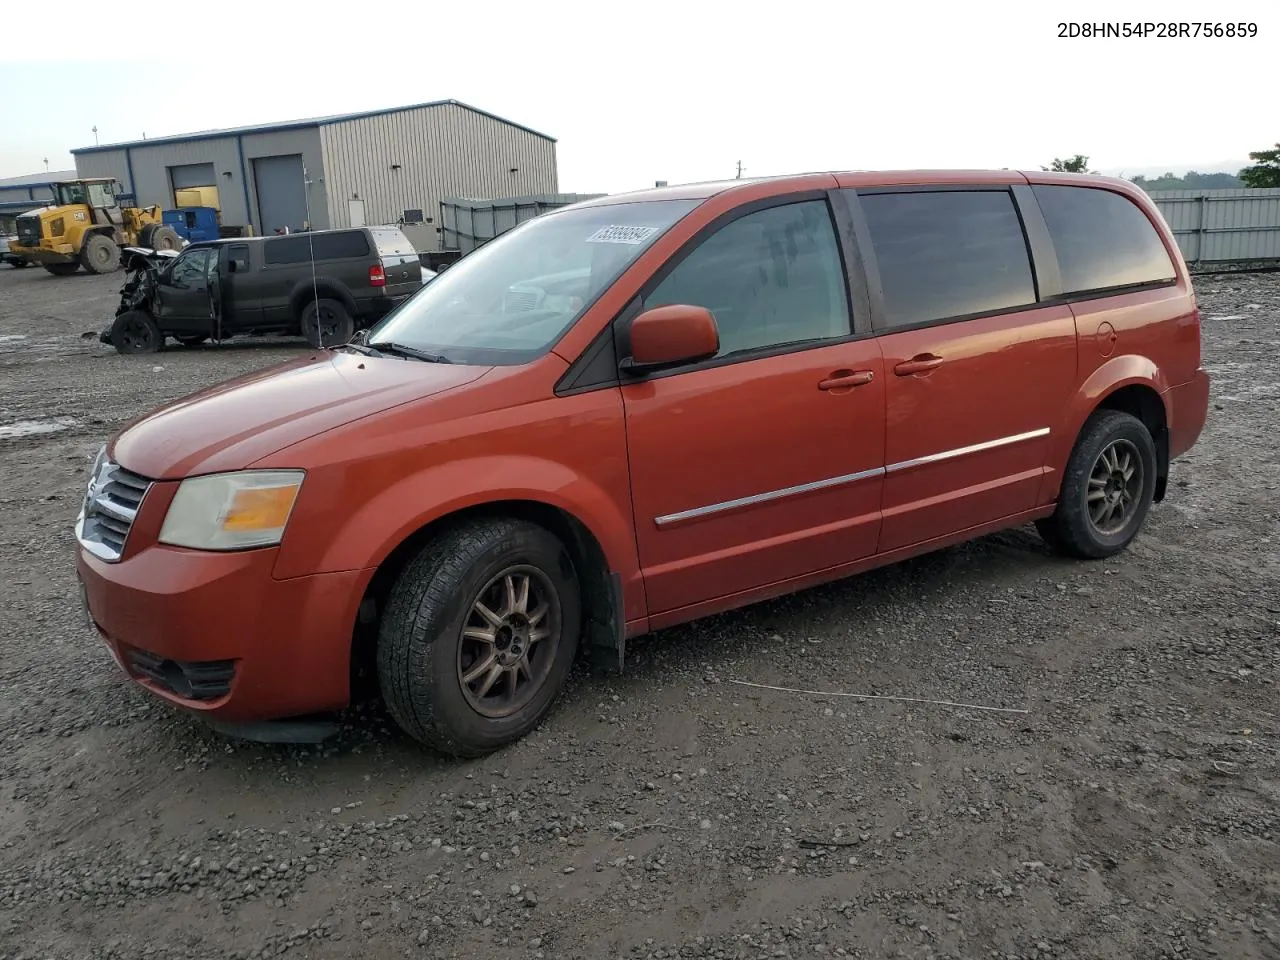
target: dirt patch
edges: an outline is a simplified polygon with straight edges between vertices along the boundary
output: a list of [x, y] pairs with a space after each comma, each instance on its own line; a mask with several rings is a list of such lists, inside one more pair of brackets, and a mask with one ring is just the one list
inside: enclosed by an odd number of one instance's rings
[[[1272, 958], [1280, 956], [1280, 713], [1276, 689], [1280, 610], [1280, 276], [1235, 276], [1198, 281], [1214, 404], [1202, 442], [1175, 466], [1169, 495], [1129, 553], [1098, 565], [1053, 559], [1028, 530], [1016, 530], [830, 586], [636, 641], [625, 677], [608, 680], [578, 672], [557, 709], [529, 739], [479, 762], [445, 763], [396, 733], [376, 705], [353, 709], [339, 738], [321, 748], [270, 748], [225, 740], [131, 687], [76, 612], [71, 529], [91, 459], [105, 436], [158, 403], [299, 354], [300, 340], [120, 357], [91, 337], [110, 317], [120, 279], [0, 269], [0, 588], [0, 959], [74, 957], [729, 957]], [[739, 686], [734, 681], [1027, 709], [1019, 715], [889, 700], [850, 700]]]

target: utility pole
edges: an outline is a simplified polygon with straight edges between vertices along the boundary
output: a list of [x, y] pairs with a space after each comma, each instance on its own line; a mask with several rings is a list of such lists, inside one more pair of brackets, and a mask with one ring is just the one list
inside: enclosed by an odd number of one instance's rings
[[92, 126], [92, 131], [95, 137], [95, 145], [99, 145], [98, 130], [96, 125]]
[[741, 159], [737, 163], [737, 170], [735, 179], [741, 179], [743, 171], [744, 170]]

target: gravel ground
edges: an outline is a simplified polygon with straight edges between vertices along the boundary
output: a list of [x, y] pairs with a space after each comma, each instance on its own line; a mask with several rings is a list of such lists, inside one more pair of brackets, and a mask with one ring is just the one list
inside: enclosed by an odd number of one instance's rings
[[[1280, 620], [1280, 275], [1201, 278], [1206, 361], [1214, 377], [1211, 419], [1199, 445], [1176, 465], [1169, 497], [1127, 554], [1096, 565], [1055, 560], [1027, 529], [1009, 532], [875, 573], [636, 641], [626, 675], [608, 680], [579, 670], [559, 706], [533, 736], [481, 762], [444, 762], [396, 732], [376, 703], [353, 709], [339, 737], [320, 748], [270, 747], [224, 740], [129, 685], [76, 613], [71, 529], [91, 456], [108, 433], [157, 403], [298, 354], [297, 340], [123, 358], [84, 335], [110, 317], [121, 277], [57, 277], [0, 267], [0, 469], [5, 520], [0, 537], [0, 959], [168, 957], [730, 957], [1091, 958], [1280, 957], [1280, 711], [1276, 690]], [[781, 693], [734, 681], [955, 701], [1027, 712]]]

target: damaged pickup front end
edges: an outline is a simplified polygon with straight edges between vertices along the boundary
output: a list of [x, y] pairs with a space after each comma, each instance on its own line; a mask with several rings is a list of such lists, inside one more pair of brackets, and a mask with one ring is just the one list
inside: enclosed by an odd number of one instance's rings
[[160, 274], [181, 252], [174, 250], [154, 250], [138, 247], [123, 247], [120, 256], [120, 265], [127, 272], [112, 324], [101, 331], [98, 338], [102, 343], [114, 346], [121, 353], [150, 352], [157, 347], [152, 342], [159, 333], [154, 320], [154, 302]]

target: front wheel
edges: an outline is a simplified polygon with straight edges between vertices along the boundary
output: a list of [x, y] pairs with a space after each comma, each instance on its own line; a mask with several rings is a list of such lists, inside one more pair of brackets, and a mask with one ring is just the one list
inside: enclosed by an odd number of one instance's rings
[[110, 339], [117, 352], [125, 354], [154, 353], [161, 349], [164, 339], [156, 322], [149, 314], [139, 310], [130, 310], [117, 316], [110, 331]]
[[1036, 523], [1043, 538], [1057, 552], [1084, 559], [1102, 559], [1120, 552], [1137, 536], [1152, 502], [1156, 483], [1157, 457], [1154, 440], [1146, 426], [1138, 418], [1118, 410], [1099, 410], [1085, 424], [1067, 465], [1055, 514]]
[[581, 598], [573, 563], [561, 542], [542, 527], [511, 519], [489, 519], [467, 523], [434, 539], [402, 572], [392, 590], [380, 625], [377, 659], [379, 685], [390, 714], [407, 733], [431, 747], [459, 757], [481, 756], [524, 736], [547, 714], [568, 676], [581, 631]]
[[119, 267], [119, 249], [111, 238], [103, 234], [94, 234], [85, 239], [81, 254], [81, 259], [85, 269], [92, 273], [101, 275], [113, 272]]

